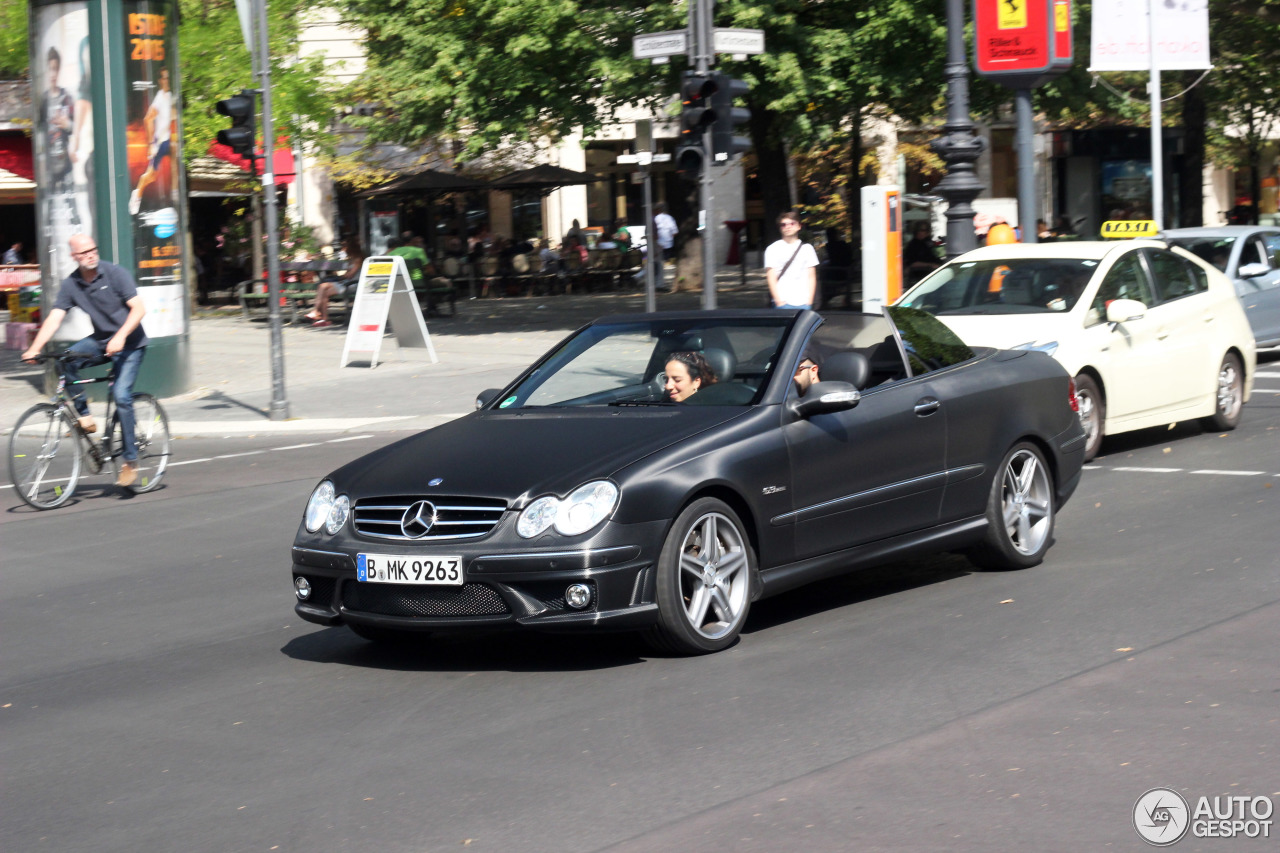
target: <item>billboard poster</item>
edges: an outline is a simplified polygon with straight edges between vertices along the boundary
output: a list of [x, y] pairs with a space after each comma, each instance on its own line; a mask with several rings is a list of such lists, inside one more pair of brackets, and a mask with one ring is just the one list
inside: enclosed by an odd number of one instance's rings
[[[72, 2], [34, 8], [33, 12], [31, 77], [34, 114], [33, 150], [38, 197], [37, 208], [41, 242], [42, 283], [46, 294], [54, 294], [60, 282], [76, 268], [67, 243], [73, 234], [82, 233], [96, 238], [93, 190], [93, 162], [94, 142], [91, 80], [95, 48], [89, 36], [89, 14], [86, 2]], [[70, 334], [90, 330], [87, 317], [69, 317], [63, 328]]]
[[135, 276], [148, 310], [143, 325], [151, 338], [178, 335], [185, 331], [185, 306], [183, 276], [185, 229], [182, 218], [178, 111], [179, 97], [176, 5], [166, 0], [143, 0], [123, 3], [125, 77], [126, 153], [129, 193], [127, 204], [133, 238]]
[[1110, 0], [1105, 3], [1093, 3], [1092, 16], [1090, 71], [1143, 71], [1151, 69], [1149, 12], [1155, 14], [1156, 66], [1158, 70], [1194, 70], [1211, 68], [1209, 49], [1209, 21], [1207, 0], [1189, 0], [1177, 3], [1155, 2], [1151, 0]]

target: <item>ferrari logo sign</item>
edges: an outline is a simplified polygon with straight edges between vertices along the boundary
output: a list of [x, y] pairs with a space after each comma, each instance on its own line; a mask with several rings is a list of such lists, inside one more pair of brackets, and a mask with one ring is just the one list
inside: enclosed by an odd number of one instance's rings
[[1028, 25], [1027, 11], [1026, 4], [1027, 0], [1000, 0], [997, 10], [997, 29], [1025, 29]]

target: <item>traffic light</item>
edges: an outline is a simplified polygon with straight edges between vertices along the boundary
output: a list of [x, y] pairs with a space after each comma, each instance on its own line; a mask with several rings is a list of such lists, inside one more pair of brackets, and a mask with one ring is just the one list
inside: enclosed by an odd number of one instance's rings
[[695, 143], [681, 143], [677, 145], [673, 159], [676, 171], [679, 176], [688, 180], [696, 181], [700, 176], [704, 164], [705, 156], [701, 141]]
[[217, 112], [232, 119], [231, 127], [218, 131], [217, 136], [218, 142], [231, 148], [235, 153], [252, 158], [255, 151], [256, 128], [255, 123], [255, 101], [252, 91], [244, 90], [240, 94], [217, 102], [216, 107]]
[[733, 102], [736, 98], [745, 96], [750, 88], [747, 83], [724, 74], [716, 74], [711, 97], [711, 109], [714, 114], [713, 129], [713, 156], [716, 161], [724, 161], [753, 147], [750, 138], [735, 134], [735, 127], [749, 121], [752, 113], [749, 109], [733, 106]]
[[695, 72], [685, 72], [682, 84], [682, 101], [681, 124], [679, 139], [681, 144], [695, 143], [701, 145], [703, 132], [715, 122], [715, 114], [709, 107], [709, 101], [716, 89], [716, 78], [710, 75], [701, 75]]

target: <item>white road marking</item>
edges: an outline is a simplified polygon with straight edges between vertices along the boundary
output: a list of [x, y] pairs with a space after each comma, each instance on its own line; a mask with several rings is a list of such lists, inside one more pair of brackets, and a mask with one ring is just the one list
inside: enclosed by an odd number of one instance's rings
[[[209, 462], [217, 460], [256, 455], [278, 451], [299, 449], [320, 446], [325, 443], [337, 443], [372, 438], [372, 434], [352, 436], [326, 440], [325, 442], [315, 442], [284, 446], [210, 457], [170, 461], [167, 467], [174, 467]], [[16, 488], [12, 483], [0, 483], [0, 490]], [[87, 474], [83, 476], [94, 476]], [[68, 478], [59, 478], [64, 480]]]
[[1280, 372], [1267, 370], [1260, 370], [1255, 372], [1255, 377], [1274, 378], [1280, 378]]
[[1180, 472], [1184, 469], [1178, 468], [1145, 467], [1117, 466], [1109, 469], [1115, 471], [1154, 473], [1175, 473]]
[[1263, 388], [1255, 386], [1253, 389], [1254, 393], [1280, 393], [1280, 388]]
[[1227, 476], [1257, 476], [1264, 475], [1268, 472], [1262, 471], [1226, 470], [1210, 469], [1200, 469], [1191, 471], [1188, 473], [1195, 474], [1222, 475]]

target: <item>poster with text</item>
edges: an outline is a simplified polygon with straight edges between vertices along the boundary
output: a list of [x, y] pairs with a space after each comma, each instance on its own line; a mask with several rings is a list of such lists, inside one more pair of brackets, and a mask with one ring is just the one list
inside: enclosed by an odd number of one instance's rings
[[[47, 300], [51, 302], [61, 281], [77, 267], [68, 247], [68, 239], [77, 232], [96, 237], [93, 215], [93, 149], [91, 77], [92, 61], [87, 4], [81, 1], [37, 7], [32, 41], [32, 101], [35, 111], [33, 147], [38, 200], [42, 275]], [[71, 318], [68, 333], [76, 333], [81, 325], [89, 328], [87, 318]]]
[[[126, 140], [129, 189], [128, 206], [134, 240], [134, 268], [140, 291], [150, 310], [171, 307], [169, 298], [160, 298], [183, 283], [183, 235], [179, 173], [181, 167], [177, 113], [179, 101], [176, 6], [169, 2], [144, 1], [123, 3], [124, 43], [126, 78]], [[163, 286], [164, 290], [148, 291], [147, 286]], [[173, 332], [156, 330], [160, 335]], [[167, 330], [174, 324], [164, 323]]]

